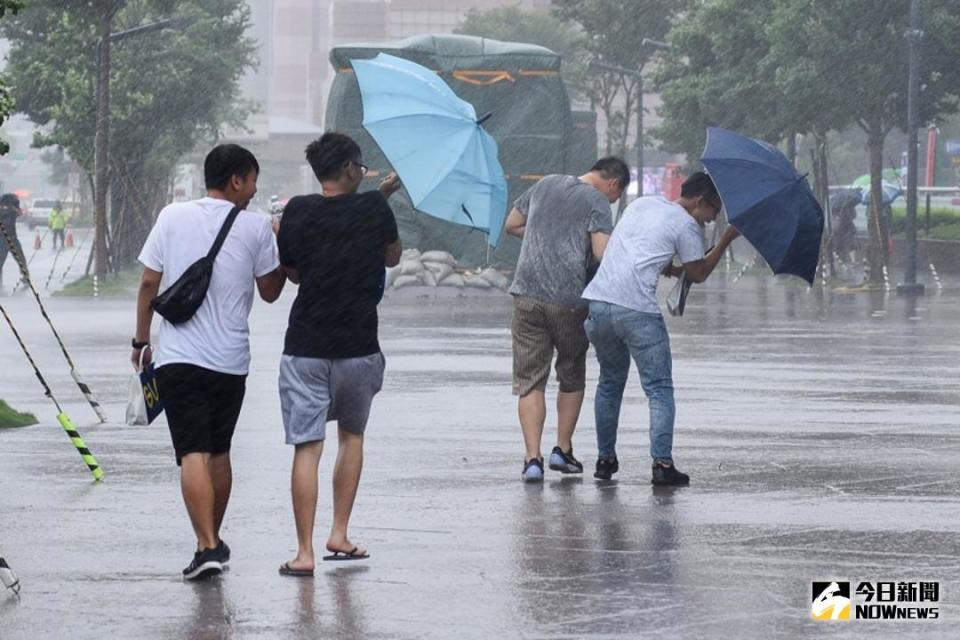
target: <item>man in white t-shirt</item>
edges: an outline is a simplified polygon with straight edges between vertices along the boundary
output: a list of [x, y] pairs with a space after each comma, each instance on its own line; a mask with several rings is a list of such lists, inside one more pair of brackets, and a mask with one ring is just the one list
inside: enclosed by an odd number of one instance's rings
[[[642, 386], [649, 400], [650, 420], [650, 452], [653, 459], [652, 483], [656, 485], [687, 485], [690, 478], [673, 465], [672, 448], [675, 411], [669, 338], [656, 297], [656, 289], [661, 274], [677, 277], [684, 273], [691, 282], [703, 282], [714, 269], [727, 247], [740, 234], [730, 225], [717, 245], [705, 254], [704, 224], [714, 220], [722, 208], [722, 201], [708, 174], [696, 172], [683, 183], [680, 197], [675, 203], [658, 196], [638, 198], [627, 208], [611, 236], [598, 272], [582, 295], [589, 301], [589, 313], [584, 325], [600, 365], [600, 374], [595, 399], [595, 417], [599, 452], [595, 475], [598, 479], [609, 480], [618, 469], [615, 447], [621, 403], [632, 356], [638, 368]], [[674, 256], [679, 257], [682, 267], [671, 266]]]
[[150, 305], [162, 287], [170, 287], [192, 264], [209, 252], [221, 227], [234, 207], [241, 209], [215, 259], [210, 284], [203, 303], [192, 318], [178, 325], [161, 320], [156, 358], [157, 380], [181, 476], [182, 495], [198, 541], [193, 560], [183, 571], [184, 578], [192, 580], [221, 572], [229, 560], [230, 549], [218, 536], [231, 491], [232, 472], [229, 454], [232, 437], [242, 404], [250, 358], [248, 318], [253, 302], [255, 284], [261, 298], [270, 303], [278, 298], [287, 279], [279, 263], [273, 228], [267, 216], [243, 210], [255, 194], [259, 166], [251, 151], [231, 144], [216, 146], [205, 158], [204, 169], [208, 197], [190, 202], [169, 204], [160, 213], [138, 259], [145, 266], [138, 294], [136, 330], [131, 358], [135, 368], [151, 359], [150, 334], [153, 312]]

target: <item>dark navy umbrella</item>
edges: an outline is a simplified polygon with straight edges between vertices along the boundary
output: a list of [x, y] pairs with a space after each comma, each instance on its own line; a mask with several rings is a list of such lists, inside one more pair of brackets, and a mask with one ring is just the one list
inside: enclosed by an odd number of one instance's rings
[[824, 222], [823, 212], [804, 176], [799, 175], [791, 164], [777, 148], [767, 143], [720, 128], [710, 127], [707, 131], [707, 143], [701, 160], [718, 189], [730, 222], [757, 250], [777, 275], [783, 273], [797, 275], [812, 284], [816, 273]]

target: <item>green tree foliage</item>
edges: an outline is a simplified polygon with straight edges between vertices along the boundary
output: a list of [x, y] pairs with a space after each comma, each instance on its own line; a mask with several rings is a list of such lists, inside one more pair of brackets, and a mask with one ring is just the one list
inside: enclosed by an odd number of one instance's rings
[[[674, 48], [657, 75], [657, 86], [662, 91], [664, 125], [657, 133], [667, 150], [686, 152], [691, 160], [700, 154], [706, 125], [723, 126], [775, 142], [792, 137], [793, 132], [812, 133], [821, 142], [828, 133], [856, 123], [867, 133], [875, 198], [878, 206], [885, 136], [895, 127], [906, 127], [908, 2], [875, 2], [871, 0], [761, 0], [747, 4], [738, 0], [698, 0], [668, 37]], [[960, 37], [960, 0], [922, 0], [921, 122], [929, 122], [957, 110], [957, 96], [960, 91]], [[879, 206], [871, 210], [871, 280], [881, 279]]]
[[[1, 126], [9, 114], [13, 112], [14, 107], [14, 103], [4, 79], [0, 78], [0, 124]], [[22, 0], [0, 0], [0, 18], [2, 18], [8, 13], [16, 14], [23, 6]], [[0, 155], [4, 155], [8, 152], [9, 148], [8, 144], [0, 138]]]
[[118, 32], [173, 17], [174, 26], [111, 43], [110, 169], [112, 194], [110, 226], [113, 242], [111, 251], [116, 265], [133, 262], [159, 208], [166, 200], [177, 162], [204, 141], [214, 140], [223, 125], [240, 125], [252, 106], [239, 100], [239, 78], [255, 61], [255, 43], [248, 37], [249, 11], [244, 0], [103, 0], [99, 2], [32, 0], [28, 8], [2, 26], [3, 34], [13, 42], [8, 70], [17, 108], [46, 129], [35, 141], [36, 146], [58, 145], [66, 149], [92, 180], [95, 125], [98, 28], [104, 10], [116, 10], [112, 31]]
[[[907, 109], [908, 57], [909, 2], [874, 3], [869, 0], [792, 0], [780, 3], [771, 23], [769, 32], [778, 60], [787, 66], [787, 71], [781, 74], [782, 86], [800, 101], [814, 127], [825, 130], [854, 122], [867, 134], [873, 201], [870, 216], [870, 280], [878, 283], [882, 280], [883, 244], [879, 215], [885, 139], [894, 127], [906, 128]], [[960, 0], [921, 0], [920, 5], [922, 38], [921, 45], [919, 114], [921, 126], [957, 112], [960, 89], [960, 37]]]
[[509, 6], [487, 10], [471, 9], [462, 23], [454, 33], [488, 38], [508, 42], [533, 44], [545, 47], [560, 55], [562, 59], [562, 70], [565, 82], [574, 94], [586, 97], [586, 64], [581, 47], [583, 36], [578, 28], [544, 11], [528, 11], [516, 6]]
[[766, 31], [773, 9], [774, 0], [745, 3], [740, 0], [716, 0], [699, 3], [668, 35], [673, 50], [664, 56], [654, 75], [654, 84], [661, 92], [663, 124], [654, 133], [666, 150], [686, 154], [689, 159], [696, 159], [704, 147], [706, 126], [721, 126], [776, 143], [782, 139], [790, 127], [790, 118], [776, 90], [776, 68], [770, 64], [770, 44]]
[[485, 10], [473, 9], [469, 10], [463, 23], [456, 29], [455, 33], [489, 38], [503, 41], [533, 44], [548, 48], [562, 56], [565, 64], [573, 63], [580, 44], [581, 34], [577, 28], [544, 11], [527, 11], [515, 6]]
[[[579, 26], [584, 34], [581, 44], [585, 60], [596, 60], [642, 72], [656, 51], [642, 45], [644, 39], [664, 40], [675, 20], [690, 3], [686, 0], [553, 0], [553, 12], [560, 18]], [[608, 153], [626, 154], [626, 145], [637, 108], [636, 99], [637, 79], [604, 72], [591, 72], [586, 92], [603, 112], [608, 124], [606, 145]]]

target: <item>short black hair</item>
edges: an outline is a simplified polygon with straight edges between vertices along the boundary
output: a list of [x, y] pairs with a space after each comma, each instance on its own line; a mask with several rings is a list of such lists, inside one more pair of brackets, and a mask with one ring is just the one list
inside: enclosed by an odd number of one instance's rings
[[682, 184], [681, 189], [681, 196], [687, 198], [705, 197], [710, 203], [716, 205], [718, 209], [723, 205], [715, 184], [708, 174], [701, 171], [692, 173]]
[[626, 162], [618, 157], [610, 156], [601, 158], [592, 166], [590, 171], [599, 173], [605, 179], [617, 179], [619, 188], [624, 191], [630, 183], [630, 169]]
[[360, 147], [350, 136], [334, 131], [329, 131], [308, 145], [305, 150], [306, 158], [318, 180], [322, 181], [338, 178], [343, 170], [345, 165], [351, 161], [359, 162], [362, 155]]
[[260, 167], [254, 155], [247, 149], [235, 144], [221, 144], [213, 148], [207, 155], [204, 162], [204, 174], [206, 189], [224, 190], [228, 185], [230, 180], [233, 176], [247, 177], [251, 171], [260, 172]]
[[14, 193], [4, 193], [0, 198], [0, 206], [6, 206], [16, 208], [20, 208], [20, 201], [18, 196]]

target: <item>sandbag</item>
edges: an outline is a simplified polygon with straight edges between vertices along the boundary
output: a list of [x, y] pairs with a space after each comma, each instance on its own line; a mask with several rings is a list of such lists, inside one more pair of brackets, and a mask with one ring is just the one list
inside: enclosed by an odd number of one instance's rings
[[427, 269], [422, 273], [419, 276], [425, 285], [433, 287], [436, 287], [438, 283], [437, 275], [431, 270]]
[[436, 276], [436, 280], [440, 282], [453, 273], [453, 267], [445, 263], [429, 262], [423, 262], [424, 266], [427, 270], [432, 272]]
[[510, 287], [510, 280], [494, 268], [487, 268], [480, 273], [480, 277], [482, 278], [494, 287], [504, 290]]
[[464, 288], [464, 277], [457, 273], [453, 273], [448, 276], [438, 283], [438, 287], [445, 287]]
[[393, 285], [395, 281], [401, 275], [401, 270], [399, 266], [391, 267], [386, 269], [385, 280], [385, 288], [389, 288]]
[[392, 288], [397, 289], [412, 286], [416, 286], [422, 284], [420, 277], [416, 275], [402, 275], [397, 277]]
[[490, 289], [491, 285], [488, 281], [476, 274], [467, 272], [464, 276], [464, 286], [467, 287], [481, 289]]
[[420, 275], [424, 270], [424, 266], [418, 259], [409, 259], [401, 262], [399, 266], [401, 271], [401, 275]]
[[432, 251], [428, 251], [422, 254], [421, 258], [423, 262], [429, 262], [446, 264], [452, 267], [456, 266], [456, 260], [449, 252], [434, 250]]
[[417, 249], [413, 248], [404, 250], [401, 255], [401, 261], [412, 260], [421, 260], [421, 252]]

